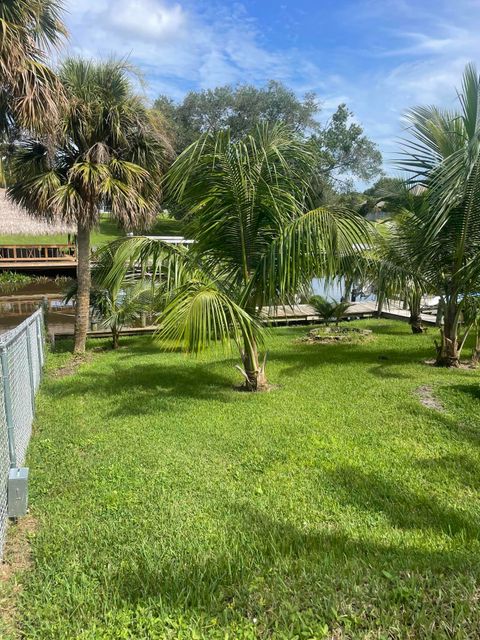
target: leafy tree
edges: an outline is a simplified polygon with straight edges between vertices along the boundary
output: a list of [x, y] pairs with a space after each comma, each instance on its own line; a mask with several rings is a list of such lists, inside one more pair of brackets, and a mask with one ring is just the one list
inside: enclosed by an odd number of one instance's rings
[[62, 97], [61, 87], [55, 75], [46, 64], [46, 50], [58, 47], [67, 32], [60, 16], [62, 5], [58, 0], [5, 0], [0, 3], [0, 134], [0, 139], [4, 140], [17, 129], [32, 129], [54, 123]]
[[218, 341], [236, 344], [241, 355], [245, 389], [252, 391], [265, 389], [268, 385], [265, 370], [265, 358], [260, 357], [262, 342], [262, 311], [264, 307], [287, 303], [303, 288], [309, 288], [313, 274], [333, 276], [337, 271], [340, 261], [368, 240], [369, 224], [350, 211], [321, 208], [309, 211], [304, 208], [312, 157], [308, 147], [285, 127], [263, 124], [256, 132], [239, 141], [232, 140], [229, 130], [203, 136], [176, 160], [168, 174], [168, 185], [174, 196], [192, 210], [192, 219], [186, 233], [196, 241], [187, 252], [148, 238], [125, 239], [116, 245], [113, 263], [104, 268], [106, 284], [123, 278], [130, 262], [147, 264], [150, 271], [155, 274], [167, 255], [175, 261], [164, 279], [166, 305], [159, 329], [160, 336], [169, 343], [197, 352]]
[[415, 219], [416, 244], [411, 258], [422, 264], [428, 280], [436, 283], [436, 292], [444, 298], [444, 322], [441, 328], [441, 343], [438, 348], [437, 365], [458, 366], [461, 342], [458, 335], [462, 312], [467, 295], [478, 291], [480, 280], [480, 167], [480, 79], [475, 67], [470, 64], [465, 69], [462, 86], [458, 94], [459, 107], [457, 111], [446, 110], [435, 107], [421, 107], [411, 110], [409, 116], [412, 139], [405, 143], [405, 153], [400, 165], [411, 172], [413, 182], [423, 189], [428, 189], [429, 208]]
[[176, 147], [178, 152], [182, 151], [190, 144], [196, 141], [205, 132], [215, 133], [229, 127], [232, 139], [238, 140], [254, 130], [257, 125], [265, 122], [285, 124], [298, 133], [304, 133], [319, 127], [315, 117], [320, 108], [315, 95], [307, 92], [303, 100], [298, 99], [294, 93], [279, 82], [270, 81], [266, 87], [260, 88], [245, 84], [234, 87], [228, 85], [201, 91], [188, 93], [181, 104], [177, 105], [166, 96], [160, 96], [153, 105], [170, 121], [172, 129], [176, 134]]
[[43, 216], [56, 215], [77, 225], [78, 266], [77, 271], [78, 287], [75, 326], [75, 352], [84, 352], [89, 319], [90, 275], [90, 232], [98, 224], [100, 204], [106, 204], [110, 207], [112, 216], [127, 228], [144, 227], [157, 211], [160, 193], [158, 185], [167, 143], [161, 131], [157, 129], [142, 101], [133, 91], [129, 67], [123, 62], [114, 60], [98, 63], [69, 58], [62, 65], [59, 74], [67, 99], [60, 112], [61, 137], [54, 143], [49, 139], [29, 138], [21, 143], [14, 160], [15, 183], [8, 188], [11, 198], [34, 214]]
[[280, 82], [270, 81], [265, 88], [257, 88], [250, 85], [224, 86], [198, 92], [190, 92], [178, 106], [166, 96], [160, 96], [153, 106], [165, 117], [176, 140], [176, 150], [181, 152], [205, 132], [215, 133], [229, 128], [232, 140], [239, 140], [263, 123], [284, 124], [301, 137], [311, 140], [311, 149], [315, 172], [312, 176], [312, 183], [316, 192], [316, 204], [326, 204], [332, 188], [337, 192], [340, 185], [342, 192], [351, 188], [351, 179], [370, 180], [381, 172], [381, 155], [375, 144], [367, 138], [361, 126], [353, 120], [353, 113], [342, 103], [326, 124], [321, 124], [318, 118], [322, 108], [315, 93], [307, 93], [302, 100]]
[[365, 181], [370, 180], [379, 174], [381, 170], [382, 156], [376, 145], [365, 135], [362, 127], [352, 119], [354, 114], [344, 104], [340, 104], [335, 112], [325, 126], [311, 137], [311, 143], [314, 149], [318, 164], [318, 174], [344, 178], [352, 176]]

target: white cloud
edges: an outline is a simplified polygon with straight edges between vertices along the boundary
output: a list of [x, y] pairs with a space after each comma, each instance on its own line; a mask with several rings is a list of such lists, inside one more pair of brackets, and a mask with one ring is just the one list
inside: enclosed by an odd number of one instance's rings
[[132, 37], [156, 41], [175, 39], [184, 28], [186, 21], [185, 12], [179, 4], [168, 7], [152, 0], [120, 0], [115, 3], [114, 10], [107, 13], [106, 17], [111, 28]]
[[[68, 21], [72, 33], [71, 46], [76, 53], [96, 57], [112, 54], [128, 55], [144, 72], [149, 82], [151, 98], [163, 92], [178, 100], [189, 88], [208, 88], [227, 83], [246, 82], [261, 84], [272, 78], [285, 82], [300, 94], [312, 90], [317, 91], [324, 106], [324, 116], [328, 117], [339, 102], [347, 102], [368, 133], [387, 153], [397, 147], [396, 137], [402, 133], [401, 116], [409, 106], [428, 103], [453, 104], [464, 65], [468, 60], [480, 60], [480, 43], [475, 26], [480, 23], [480, 2], [476, 0], [437, 0], [359, 0], [347, 10], [340, 7], [336, 13], [337, 31], [346, 25], [358, 35], [358, 39], [346, 37], [332, 48], [321, 44], [330, 27], [318, 26], [318, 42], [293, 38], [288, 46], [269, 43], [269, 24], [260, 25], [250, 17], [242, 5], [203, 0], [67, 0], [69, 13]], [[302, 29], [292, 22], [291, 28]]]

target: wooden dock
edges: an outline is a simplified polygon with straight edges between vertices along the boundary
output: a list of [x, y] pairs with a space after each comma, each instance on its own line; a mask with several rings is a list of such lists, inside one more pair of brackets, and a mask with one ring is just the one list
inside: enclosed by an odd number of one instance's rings
[[[293, 307], [288, 306], [272, 309], [264, 308], [267, 323], [271, 326], [284, 326], [297, 325], [320, 324], [322, 320], [311, 305], [305, 304], [300, 304]], [[376, 316], [377, 309], [376, 302], [353, 302], [344, 316], [354, 318], [366, 318]], [[409, 312], [398, 305], [392, 304], [381, 312], [381, 318], [400, 320], [405, 322], [409, 322]], [[157, 325], [142, 327], [131, 327], [122, 329], [121, 336], [153, 335], [158, 329]], [[109, 330], [101, 329], [95, 329], [88, 332], [88, 338], [108, 338], [112, 335]], [[433, 314], [422, 313], [421, 318], [423, 323], [427, 325], [435, 325], [436, 318]], [[56, 333], [52, 339], [73, 338], [73, 332], [67, 333]]]
[[68, 269], [75, 269], [77, 265], [76, 244], [39, 244], [37, 245], [0, 245], [0, 270], [28, 271], [53, 269], [57, 270]]

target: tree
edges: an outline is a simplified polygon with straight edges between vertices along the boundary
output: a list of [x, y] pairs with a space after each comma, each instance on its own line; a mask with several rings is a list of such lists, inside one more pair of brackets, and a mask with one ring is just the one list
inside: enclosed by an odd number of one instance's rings
[[167, 184], [172, 196], [188, 207], [193, 216], [185, 233], [196, 240], [188, 251], [181, 253], [175, 248], [147, 238], [124, 239], [115, 249], [113, 264], [106, 269], [105, 283], [123, 278], [129, 263], [139, 261], [147, 264], [150, 272], [155, 273], [167, 254], [183, 268], [183, 277], [178, 268], [169, 268], [163, 285], [166, 289], [166, 306], [160, 321], [159, 334], [167, 343], [180, 346], [191, 352], [197, 352], [218, 341], [237, 344], [241, 356], [245, 390], [254, 391], [269, 388], [265, 370], [265, 357], [261, 358], [263, 307], [287, 303], [303, 288], [309, 288], [312, 275], [334, 276], [343, 256], [351, 254], [368, 240], [369, 224], [350, 211], [322, 208], [306, 211], [305, 196], [311, 164], [311, 154], [304, 142], [283, 126], [263, 124], [256, 132], [239, 141], [233, 141], [229, 131], [204, 135], [176, 160], [168, 174]]
[[348, 301], [337, 302], [334, 300], [330, 301], [319, 295], [314, 295], [309, 299], [309, 304], [312, 305], [318, 314], [325, 322], [328, 325], [333, 318], [337, 326], [338, 326], [341, 319], [345, 314], [351, 305]]
[[471, 358], [471, 362], [474, 367], [478, 367], [480, 360], [480, 297], [477, 295], [473, 296], [470, 296], [465, 300], [463, 308], [463, 320], [467, 328], [465, 333], [465, 337], [467, 336], [470, 329], [474, 328], [474, 343]]
[[101, 324], [109, 329], [112, 335], [112, 349], [118, 349], [119, 341], [121, 330], [125, 325], [130, 326], [136, 321], [140, 320], [147, 311], [151, 310], [153, 300], [151, 283], [147, 281], [131, 282], [127, 281], [120, 286], [111, 289], [93, 288], [91, 298], [93, 310], [99, 314]]
[[381, 172], [382, 156], [375, 143], [368, 139], [361, 126], [353, 118], [353, 114], [345, 104], [340, 104], [328, 122], [316, 133], [311, 137], [311, 143], [314, 149], [318, 164], [318, 174], [345, 178], [351, 176], [366, 181], [370, 180]]
[[158, 110], [170, 121], [172, 129], [176, 134], [176, 147], [178, 152], [182, 152], [188, 145], [196, 141], [199, 136], [207, 132], [215, 133], [228, 128], [234, 141], [240, 139], [255, 129], [257, 125], [264, 122], [285, 124], [299, 134], [319, 127], [315, 117], [321, 109], [314, 93], [307, 93], [302, 101], [280, 82], [270, 81], [265, 87], [259, 88], [245, 84], [234, 87], [227, 85], [197, 92], [192, 91], [187, 94], [181, 104], [176, 104], [166, 96], [161, 96], [154, 102], [154, 109]]
[[176, 139], [176, 150], [180, 153], [206, 131], [212, 133], [229, 129], [232, 140], [240, 140], [262, 123], [283, 124], [305, 139], [311, 139], [312, 158], [317, 170], [312, 176], [312, 183], [316, 192], [315, 206], [327, 203], [331, 192], [350, 189], [352, 179], [369, 180], [381, 173], [382, 157], [376, 145], [370, 141], [345, 104], [341, 104], [326, 123], [320, 123], [321, 105], [315, 93], [309, 92], [301, 100], [289, 89], [279, 82], [271, 81], [264, 87], [258, 88], [250, 85], [222, 86], [214, 89], [188, 93], [181, 104], [177, 104], [165, 96], [159, 96], [153, 107], [163, 115]]
[[56, 76], [46, 65], [46, 51], [59, 46], [67, 31], [60, 17], [62, 5], [58, 0], [5, 0], [0, 3], [0, 135], [0, 139], [4, 140], [16, 129], [33, 129], [46, 126], [55, 122], [59, 106], [62, 102], [62, 88]]
[[35, 215], [60, 217], [77, 224], [78, 287], [75, 324], [75, 352], [84, 353], [89, 317], [89, 304], [91, 280], [90, 267], [90, 232], [98, 222], [100, 205], [107, 203], [114, 218], [127, 228], [144, 227], [157, 211], [160, 195], [159, 182], [168, 143], [151, 118], [142, 100], [133, 90], [130, 69], [124, 62], [115, 60], [98, 63], [69, 58], [62, 65], [59, 74], [67, 99], [60, 113], [61, 136], [55, 141], [32, 137], [22, 141], [15, 155], [13, 164], [16, 182], [9, 187], [10, 197]]
[[417, 256], [419, 231], [429, 210], [428, 193], [424, 190], [419, 191], [404, 181], [397, 179], [388, 179], [377, 192], [383, 199], [385, 209], [389, 214], [389, 218], [377, 226], [378, 233], [375, 237], [374, 251], [370, 254], [369, 266], [370, 276], [376, 290], [379, 302], [379, 311], [385, 300], [398, 299], [405, 301], [410, 313], [409, 323], [414, 334], [424, 333], [421, 317], [421, 302], [424, 295], [433, 290], [438, 284], [429, 279], [424, 261]]
[[416, 226], [416, 246], [414, 254], [418, 262], [422, 264], [428, 280], [438, 283], [436, 293], [444, 297], [444, 322], [441, 328], [441, 340], [437, 354], [437, 366], [458, 366], [460, 341], [458, 334], [464, 302], [469, 294], [477, 292], [480, 281], [480, 262], [478, 258], [480, 247], [480, 118], [480, 79], [475, 67], [470, 64], [465, 69], [462, 87], [458, 94], [459, 111], [453, 111], [432, 107], [419, 107], [409, 112], [411, 139], [405, 143], [404, 156], [399, 165], [411, 172], [411, 182], [423, 189], [428, 189], [429, 208], [420, 217]]

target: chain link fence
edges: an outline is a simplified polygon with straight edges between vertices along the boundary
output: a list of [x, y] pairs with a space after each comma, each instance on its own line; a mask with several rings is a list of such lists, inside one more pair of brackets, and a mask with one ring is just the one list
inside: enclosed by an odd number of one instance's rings
[[44, 359], [44, 325], [42, 309], [39, 309], [14, 329], [0, 335], [0, 503], [0, 559], [3, 552], [6, 531], [8, 506], [7, 501], [7, 493], [8, 477], [10, 468], [19, 467], [24, 464], [34, 416], [35, 394], [39, 386]]

